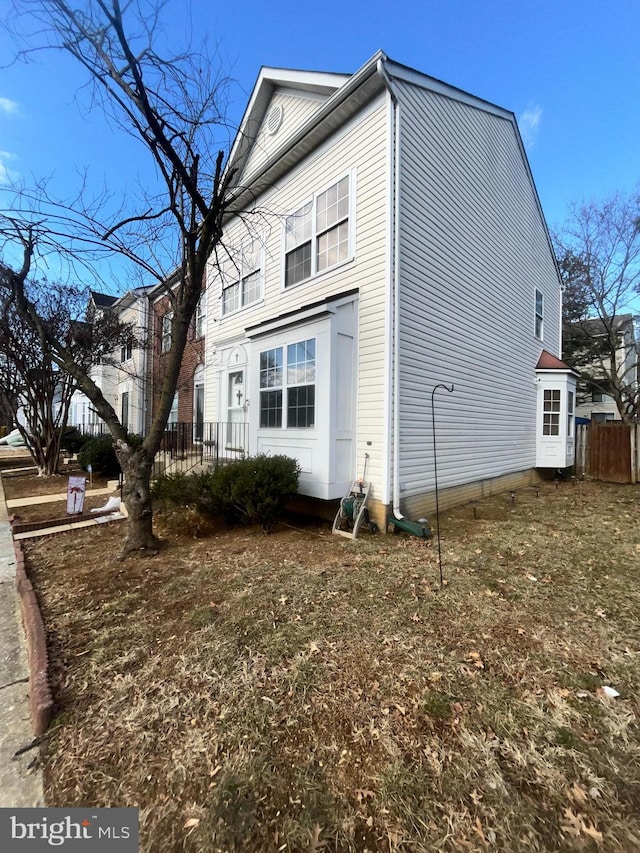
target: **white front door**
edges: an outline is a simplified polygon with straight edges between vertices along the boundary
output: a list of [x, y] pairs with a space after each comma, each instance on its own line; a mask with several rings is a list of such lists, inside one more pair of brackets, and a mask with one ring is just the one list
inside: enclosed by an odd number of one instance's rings
[[245, 451], [245, 422], [246, 414], [245, 391], [245, 377], [244, 370], [238, 370], [228, 374], [227, 419], [225, 444], [227, 449], [241, 452]]

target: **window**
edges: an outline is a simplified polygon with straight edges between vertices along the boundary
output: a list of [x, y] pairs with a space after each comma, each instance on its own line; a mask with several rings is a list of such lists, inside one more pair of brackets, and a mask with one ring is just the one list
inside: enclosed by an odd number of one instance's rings
[[310, 202], [287, 218], [285, 224], [285, 287], [295, 284], [311, 276], [311, 256], [312, 202]]
[[261, 244], [257, 238], [244, 244], [241, 251], [239, 260], [234, 263], [232, 277], [237, 279], [231, 283], [223, 286], [222, 295], [222, 314], [225, 315], [256, 302], [260, 300], [262, 295], [261, 272]]
[[542, 292], [536, 289], [535, 294], [535, 333], [537, 338], [541, 340], [543, 339], [543, 320], [544, 316], [543, 307], [543, 296]]
[[285, 287], [289, 287], [302, 281], [317, 273], [341, 263], [350, 257], [349, 221], [350, 205], [350, 177], [344, 177], [288, 217], [285, 222]]
[[315, 338], [287, 346], [287, 426], [291, 428], [305, 428], [314, 426], [315, 403]]
[[172, 401], [172, 405], [168, 419], [168, 427], [175, 426], [178, 422], [179, 392], [176, 392]]
[[276, 348], [260, 353], [260, 427], [282, 427], [282, 416], [283, 352], [282, 348]]
[[196, 310], [195, 317], [195, 337], [202, 337], [205, 333], [206, 309], [206, 292], [203, 292], [200, 297]]
[[132, 357], [133, 347], [132, 341], [130, 338], [121, 348], [121, 362], [129, 361]]
[[[303, 341], [265, 351], [260, 354], [260, 426], [266, 428], [313, 428], [315, 424], [316, 339]], [[283, 422], [283, 396], [286, 392], [286, 423]], [[282, 362], [286, 351], [286, 367]]]
[[121, 396], [121, 423], [125, 430], [129, 431], [129, 392], [123, 392]]
[[598, 391], [592, 391], [591, 397], [591, 401], [595, 403], [603, 402], [603, 398], [604, 396], [602, 392]]
[[543, 415], [543, 435], [550, 435], [554, 436], [559, 435], [561, 390], [544, 390]]
[[574, 428], [574, 394], [571, 390], [568, 394], [568, 405], [567, 428], [567, 436], [572, 437], [574, 433], [573, 426]]
[[167, 353], [171, 349], [172, 339], [173, 312], [170, 312], [162, 316], [161, 321], [161, 353]]

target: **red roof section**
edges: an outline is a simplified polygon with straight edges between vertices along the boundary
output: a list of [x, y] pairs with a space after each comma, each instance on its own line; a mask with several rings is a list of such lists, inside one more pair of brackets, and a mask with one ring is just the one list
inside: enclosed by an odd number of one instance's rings
[[572, 371], [572, 368], [562, 361], [545, 350], [542, 350], [539, 360], [536, 366], [536, 369], [545, 370], [552, 370], [554, 369], [568, 371]]

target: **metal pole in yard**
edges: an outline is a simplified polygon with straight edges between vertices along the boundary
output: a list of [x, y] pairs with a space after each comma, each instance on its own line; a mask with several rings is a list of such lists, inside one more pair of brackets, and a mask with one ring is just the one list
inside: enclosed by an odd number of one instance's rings
[[440, 586], [441, 590], [443, 586], [443, 576], [441, 552], [440, 526], [439, 517], [439, 496], [437, 466], [437, 455], [434, 402], [435, 392], [441, 388], [450, 393], [454, 392], [454, 385], [448, 386], [442, 382], [433, 387], [431, 396], [432, 418], [433, 451], [434, 459], [434, 471], [436, 504], [436, 513], [437, 535], [438, 553]]

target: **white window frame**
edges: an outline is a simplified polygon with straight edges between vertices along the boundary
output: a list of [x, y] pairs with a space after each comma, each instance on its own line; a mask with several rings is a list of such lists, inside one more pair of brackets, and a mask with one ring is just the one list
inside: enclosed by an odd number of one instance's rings
[[[266, 430], [272, 429], [283, 430], [314, 430], [316, 426], [318, 404], [316, 390], [318, 386], [317, 370], [318, 360], [318, 354], [317, 350], [318, 342], [317, 335], [299, 340], [288, 341], [261, 351], [259, 355], [259, 428]], [[290, 426], [289, 421], [289, 392], [294, 389], [312, 386], [314, 390], [313, 411], [313, 422], [306, 426]], [[309, 343], [313, 341], [313, 356], [312, 363], [313, 377], [311, 382], [306, 375], [300, 382], [290, 375], [295, 366], [299, 366], [308, 362], [289, 361], [290, 348]], [[262, 426], [262, 393], [280, 392], [280, 425]], [[263, 368], [268, 371], [280, 370], [280, 383], [262, 385], [261, 366], [262, 356], [269, 352], [280, 353], [280, 368]]]
[[121, 346], [121, 356], [120, 360], [122, 364], [132, 359], [133, 355], [133, 342], [130, 338], [126, 343]]
[[561, 433], [562, 389], [557, 388], [545, 388], [543, 391], [543, 425], [542, 434], [546, 437], [559, 437]]
[[541, 341], [543, 340], [544, 330], [544, 296], [541, 290], [537, 288], [535, 290], [535, 304], [534, 308], [535, 314], [535, 318], [534, 329], [536, 337]]
[[160, 336], [161, 338], [161, 353], [165, 354], [170, 351], [172, 343], [173, 321], [173, 311], [169, 311], [162, 315], [161, 320]]
[[204, 337], [206, 329], [207, 292], [206, 290], [202, 292], [196, 308], [194, 326], [195, 338]]
[[[248, 240], [243, 241], [239, 254], [239, 259], [233, 263], [231, 275], [223, 275], [221, 294], [221, 316], [226, 317], [261, 302], [263, 298], [264, 280], [264, 241], [261, 235], [257, 235]], [[250, 300], [246, 300], [245, 286], [248, 280], [257, 275], [258, 283], [257, 296]], [[236, 306], [230, 310], [225, 310], [225, 294], [235, 292]], [[257, 245], [257, 249], [247, 253], [245, 248], [249, 245]], [[230, 282], [225, 287], [225, 278]]]
[[[285, 217], [282, 238], [282, 267], [281, 290], [290, 290], [311, 280], [316, 277], [352, 261], [355, 256], [355, 209], [356, 179], [355, 168], [339, 175], [301, 203]], [[310, 240], [310, 271], [309, 275], [295, 282], [287, 283], [287, 256], [303, 246], [308, 241], [303, 239], [291, 248], [287, 248], [287, 234], [291, 232], [291, 220], [302, 212], [307, 205], [311, 205]], [[321, 197], [335, 186], [339, 185], [344, 179], [348, 180], [348, 208], [346, 218], [341, 217], [328, 228], [318, 228], [318, 202]], [[321, 237], [346, 222], [348, 239], [346, 257], [339, 259], [333, 264], [318, 269], [318, 242]]]
[[572, 391], [568, 391], [567, 408], [567, 437], [571, 439], [574, 435], [575, 415], [575, 393]]

